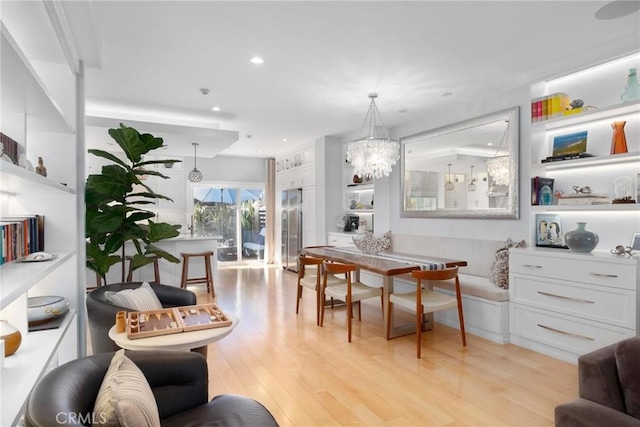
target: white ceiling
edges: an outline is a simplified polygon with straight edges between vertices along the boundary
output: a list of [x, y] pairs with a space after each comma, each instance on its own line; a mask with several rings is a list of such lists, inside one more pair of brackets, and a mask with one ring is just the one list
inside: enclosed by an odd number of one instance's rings
[[[455, 108], [455, 104], [483, 98], [577, 66], [590, 65], [640, 48], [640, 12], [612, 20], [595, 20], [594, 14], [606, 1], [389, 1], [289, 1], [285, 2], [267, 1], [63, 1], [64, 8], [77, 41], [77, 48], [85, 63], [88, 125], [88, 146], [98, 146], [108, 140], [104, 126], [130, 119], [139, 126], [151, 121], [181, 126], [153, 133], [164, 137], [170, 154], [192, 156], [191, 142], [200, 142], [198, 156], [223, 155], [273, 157], [326, 135], [344, 137], [357, 135], [369, 105], [368, 92], [379, 92], [378, 106], [387, 128], [426, 118], [433, 108]], [[263, 56], [265, 63], [258, 66], [248, 62], [253, 55]], [[212, 90], [203, 97], [200, 87]], [[215, 104], [221, 108], [221, 112], [210, 111]]]

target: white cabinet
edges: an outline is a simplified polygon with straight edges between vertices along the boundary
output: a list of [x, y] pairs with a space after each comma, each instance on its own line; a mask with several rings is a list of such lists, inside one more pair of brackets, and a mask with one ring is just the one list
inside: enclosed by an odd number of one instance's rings
[[[610, 200], [615, 199], [614, 182], [618, 177], [625, 176], [632, 180], [631, 195], [636, 200], [639, 196], [636, 192], [640, 170], [640, 125], [640, 101], [622, 102], [620, 97], [625, 87], [630, 68], [638, 67], [640, 53], [635, 53], [627, 57], [600, 64], [591, 68], [552, 78], [535, 84], [531, 88], [532, 104], [538, 98], [548, 94], [565, 93], [572, 100], [581, 99], [585, 106], [596, 107], [577, 114], [558, 113], [558, 117], [547, 120], [531, 122], [531, 178], [538, 176], [554, 179], [553, 189], [568, 194], [574, 193], [573, 186], [589, 186], [594, 194], [606, 196]], [[640, 204], [594, 204], [566, 205], [567, 200], [560, 201], [555, 197], [551, 206], [533, 206], [531, 210], [531, 222], [535, 223], [535, 215], [539, 213], [560, 213], [564, 230], [574, 229], [577, 221], [587, 222], [588, 229], [600, 234], [600, 249], [611, 248], [618, 244], [628, 244], [632, 232], [637, 230]], [[549, 162], [541, 162], [559, 151], [559, 142], [564, 136], [586, 132], [586, 147], [578, 150], [592, 155], [592, 157]], [[612, 123], [624, 121], [628, 152], [624, 154], [611, 154], [613, 130]], [[531, 240], [535, 242], [535, 231], [532, 226]]]
[[[83, 162], [76, 163], [78, 145], [84, 146], [84, 142], [76, 140], [76, 129], [81, 125], [75, 115], [77, 100], [75, 89], [78, 78], [73, 69], [63, 64], [35, 61], [28, 50], [23, 50], [23, 46], [29, 47], [28, 41], [15, 39], [13, 34], [24, 34], [22, 25], [31, 25], [38, 20], [38, 33], [33, 35], [34, 46], [49, 38], [47, 46], [55, 46], [50, 40], [57, 40], [52, 26], [42, 3], [14, 2], [3, 6], [3, 20], [0, 24], [1, 84], [2, 102], [0, 130], [22, 145], [22, 151], [33, 164], [39, 155], [45, 159], [49, 177], [44, 177], [4, 161], [0, 161], [0, 216], [39, 214], [45, 217], [45, 250], [58, 256], [51, 261], [36, 263], [9, 262], [0, 266], [0, 317], [19, 329], [22, 335], [22, 344], [15, 354], [6, 358], [0, 378], [0, 394], [2, 398], [0, 414], [0, 426], [10, 426], [18, 423], [30, 390], [51, 363], [63, 363], [77, 357], [79, 352], [78, 337], [84, 336], [85, 322], [83, 312], [85, 284], [78, 277], [85, 259], [79, 259], [78, 251], [83, 220], [77, 216], [81, 208], [76, 190], [82, 187], [78, 171]], [[28, 331], [27, 306], [29, 296], [58, 295], [70, 299], [70, 310], [57, 329], [33, 332]], [[34, 16], [34, 8], [38, 8], [40, 13]], [[47, 155], [52, 149], [57, 156]], [[59, 89], [71, 88], [67, 93]]]
[[637, 258], [620, 257], [604, 252], [585, 254], [555, 249], [511, 249], [509, 262], [510, 280], [510, 324], [511, 342], [575, 363], [578, 356], [637, 334], [638, 328], [638, 306], [639, 262]]
[[276, 185], [279, 190], [285, 190], [289, 189], [310, 187], [315, 185], [315, 168], [312, 166], [307, 166], [303, 167], [298, 167], [280, 172], [277, 173], [276, 181], [277, 181]]

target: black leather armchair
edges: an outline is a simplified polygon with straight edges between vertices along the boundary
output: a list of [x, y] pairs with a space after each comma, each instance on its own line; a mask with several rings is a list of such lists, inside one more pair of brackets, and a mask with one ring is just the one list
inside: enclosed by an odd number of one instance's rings
[[[105, 298], [105, 292], [110, 291], [117, 292], [126, 289], [134, 289], [140, 286], [142, 282], [130, 282], [107, 285], [97, 288], [87, 294], [86, 302], [93, 353], [100, 353], [118, 351], [120, 348], [109, 338], [108, 333], [110, 329], [115, 323], [115, 316], [118, 311], [124, 311], [129, 312], [133, 310], [127, 308], [118, 306], [111, 303]], [[151, 283], [151, 286], [165, 309], [166, 308], [179, 306], [196, 305], [196, 295], [191, 291], [172, 286]]]
[[[149, 383], [157, 403], [162, 426], [226, 426], [230, 427], [251, 426], [269, 427], [278, 425], [269, 411], [260, 403], [250, 398], [237, 395], [220, 395], [208, 402], [208, 375], [206, 359], [201, 354], [190, 352], [156, 351], [128, 351], [124, 353], [140, 368]], [[114, 353], [102, 353], [71, 361], [51, 371], [34, 387], [27, 402], [24, 420], [27, 427], [59, 425], [91, 425], [94, 403], [104, 377]]]

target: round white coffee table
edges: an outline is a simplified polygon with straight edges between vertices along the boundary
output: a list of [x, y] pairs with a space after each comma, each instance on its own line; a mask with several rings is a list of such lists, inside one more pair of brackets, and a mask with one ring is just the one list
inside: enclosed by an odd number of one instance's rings
[[128, 339], [126, 332], [116, 334], [115, 325], [110, 329], [108, 335], [118, 346], [127, 350], [189, 350], [204, 347], [229, 335], [239, 322], [238, 317], [233, 314], [226, 313], [228, 317], [232, 320], [232, 324], [228, 326], [185, 332], [149, 337], [134, 339]]

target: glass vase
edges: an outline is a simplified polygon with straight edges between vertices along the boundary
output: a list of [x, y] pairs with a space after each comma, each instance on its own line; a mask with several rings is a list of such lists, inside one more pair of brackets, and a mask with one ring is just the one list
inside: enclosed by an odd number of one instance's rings
[[624, 128], [626, 121], [617, 121], [610, 124], [613, 130], [611, 146], [610, 154], [618, 154], [627, 153], [628, 150]]
[[577, 222], [578, 228], [565, 233], [565, 243], [572, 251], [586, 253], [592, 252], [599, 243], [599, 238], [597, 234], [586, 229], [586, 222]]
[[637, 79], [637, 68], [630, 68], [626, 86], [621, 96], [621, 100], [624, 102], [634, 101], [640, 99], [640, 85]]

